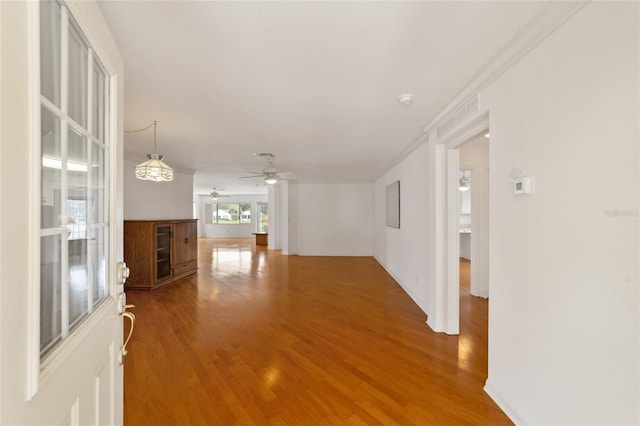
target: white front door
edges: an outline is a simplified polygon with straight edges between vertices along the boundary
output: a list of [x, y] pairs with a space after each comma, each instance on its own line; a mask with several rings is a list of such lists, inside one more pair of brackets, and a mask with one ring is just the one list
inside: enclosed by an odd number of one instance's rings
[[122, 259], [122, 116], [122, 62], [95, 2], [10, 2], [0, 1], [0, 238], [0, 425], [110, 425], [122, 423], [123, 386], [121, 357], [123, 342], [123, 288], [117, 267]]

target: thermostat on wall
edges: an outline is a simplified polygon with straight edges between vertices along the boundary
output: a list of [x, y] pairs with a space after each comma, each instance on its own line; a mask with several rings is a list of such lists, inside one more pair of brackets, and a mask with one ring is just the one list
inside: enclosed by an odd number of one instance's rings
[[518, 178], [513, 181], [514, 189], [514, 194], [534, 194], [534, 177], [530, 177], [526, 177]]

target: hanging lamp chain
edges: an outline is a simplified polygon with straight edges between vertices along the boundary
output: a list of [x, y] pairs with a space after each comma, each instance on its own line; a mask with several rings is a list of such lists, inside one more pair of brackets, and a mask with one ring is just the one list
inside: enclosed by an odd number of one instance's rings
[[146, 127], [144, 128], [133, 130], [125, 130], [125, 133], [136, 133], [145, 131], [152, 127], [153, 127], [153, 131], [154, 135], [153, 140], [154, 138], [154, 154], [157, 154], [157, 121], [154, 121]]

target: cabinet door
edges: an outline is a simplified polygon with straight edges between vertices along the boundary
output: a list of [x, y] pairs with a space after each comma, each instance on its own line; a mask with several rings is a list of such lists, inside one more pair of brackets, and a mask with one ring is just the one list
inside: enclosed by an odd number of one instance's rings
[[154, 228], [152, 224], [134, 221], [125, 221], [124, 226], [124, 259], [131, 271], [131, 275], [126, 282], [126, 288], [130, 288], [141, 287], [146, 288], [151, 287], [156, 279], [155, 264], [155, 259]]
[[174, 263], [175, 265], [195, 260], [197, 256], [197, 226], [195, 222], [174, 223], [174, 236], [173, 243]]
[[159, 224], [154, 226], [156, 239], [154, 249], [155, 247], [155, 282], [160, 281], [171, 277], [172, 273], [171, 244], [172, 232], [171, 225], [167, 224]]
[[188, 232], [189, 236], [187, 246], [188, 244], [188, 252], [189, 260], [197, 262], [198, 242], [197, 225], [196, 221], [185, 224], [188, 225]]

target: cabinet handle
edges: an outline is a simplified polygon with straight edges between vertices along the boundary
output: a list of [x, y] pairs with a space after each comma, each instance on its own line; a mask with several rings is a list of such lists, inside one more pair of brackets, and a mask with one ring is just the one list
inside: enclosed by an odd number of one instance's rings
[[187, 238], [189, 237], [185, 237], [184, 242], [186, 244], [188, 244], [189, 239]]

